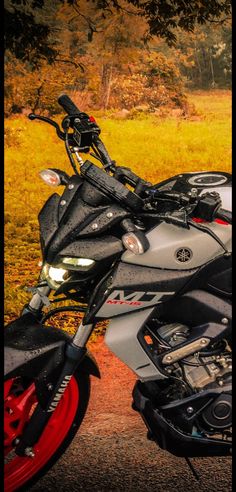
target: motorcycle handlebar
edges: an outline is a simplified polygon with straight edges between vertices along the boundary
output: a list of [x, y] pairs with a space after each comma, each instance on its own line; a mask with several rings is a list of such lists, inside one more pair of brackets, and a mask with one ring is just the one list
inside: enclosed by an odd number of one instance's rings
[[70, 98], [70, 97], [65, 94], [63, 94], [58, 98], [58, 102], [67, 113], [68, 115], [72, 116], [80, 114], [81, 112], [79, 109], [73, 102]]
[[[74, 104], [70, 97], [65, 94], [63, 94], [58, 98], [58, 102], [63, 108], [67, 113], [70, 116], [78, 116], [81, 112], [78, 107]], [[109, 167], [110, 168], [114, 167], [114, 164], [109, 155], [103, 143], [96, 134], [95, 136], [94, 134], [93, 141], [93, 142], [97, 148], [105, 165], [105, 167]]]
[[219, 208], [216, 213], [215, 216], [215, 218], [217, 218], [227, 222], [230, 224], [232, 224], [232, 212], [224, 209], [223, 208]]
[[[114, 172], [116, 169], [115, 161], [112, 160], [105, 146], [99, 137], [98, 134], [94, 134], [92, 141], [96, 148], [102, 160], [105, 169], [109, 169]], [[58, 98], [58, 102], [63, 108], [69, 116], [78, 116], [82, 113], [77, 106], [73, 102], [65, 93]], [[140, 181], [144, 182], [130, 170], [126, 171], [125, 173], [120, 171], [119, 174], [123, 174], [126, 182], [131, 185], [136, 187], [139, 182], [139, 188], [140, 186], [139, 180]], [[72, 127], [76, 127], [75, 121], [72, 125]], [[138, 188], [137, 191], [138, 194]]]
[[99, 137], [96, 135], [95, 137], [94, 135], [93, 143], [94, 143], [102, 158], [104, 165], [105, 169], [107, 166], [107, 168], [114, 169], [115, 167], [115, 162], [111, 159], [105, 146]]

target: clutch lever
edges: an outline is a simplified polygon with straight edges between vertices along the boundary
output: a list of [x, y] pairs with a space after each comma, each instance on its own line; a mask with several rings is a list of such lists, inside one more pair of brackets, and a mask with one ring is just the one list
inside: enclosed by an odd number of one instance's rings
[[59, 125], [54, 121], [49, 118], [37, 115], [33, 113], [30, 113], [28, 116], [28, 117], [30, 120], [34, 120], [37, 119], [45, 122], [48, 123], [56, 129], [56, 134], [57, 132], [58, 137], [64, 141], [65, 141], [65, 133], [61, 130]]

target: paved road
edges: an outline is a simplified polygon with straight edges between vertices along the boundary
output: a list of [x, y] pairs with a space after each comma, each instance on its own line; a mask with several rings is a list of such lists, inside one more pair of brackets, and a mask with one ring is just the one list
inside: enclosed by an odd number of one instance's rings
[[131, 371], [113, 356], [106, 348], [102, 342], [98, 342], [93, 348], [93, 352], [99, 364], [102, 375], [102, 380], [93, 379], [91, 400], [87, 414], [76, 437], [68, 450], [53, 468], [30, 491], [35, 492], [55, 491], [60, 492], [64, 491], [73, 492], [81, 491], [88, 492], [145, 492], [149, 491], [162, 492], [171, 492], [175, 491], [188, 492], [228, 492], [232, 491], [231, 480], [231, 458], [196, 458], [192, 460], [201, 478], [201, 483], [197, 482], [190, 472], [184, 459], [173, 456], [162, 450], [154, 443], [146, 440], [146, 428], [140, 417], [130, 407], [132, 389], [135, 379]]

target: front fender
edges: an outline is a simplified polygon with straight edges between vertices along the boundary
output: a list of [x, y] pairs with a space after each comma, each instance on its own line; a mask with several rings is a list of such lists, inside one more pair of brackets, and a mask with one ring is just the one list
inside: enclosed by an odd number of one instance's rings
[[[18, 376], [22, 376], [35, 379], [39, 379], [43, 369], [44, 378], [49, 376], [52, 372], [55, 373], [63, 364], [65, 356], [65, 345], [71, 341], [71, 337], [67, 333], [52, 326], [44, 326], [30, 313], [26, 313], [16, 320], [7, 325], [4, 330], [4, 378], [7, 379]], [[79, 367], [80, 371], [88, 373], [100, 378], [100, 372], [95, 359], [88, 351]]]

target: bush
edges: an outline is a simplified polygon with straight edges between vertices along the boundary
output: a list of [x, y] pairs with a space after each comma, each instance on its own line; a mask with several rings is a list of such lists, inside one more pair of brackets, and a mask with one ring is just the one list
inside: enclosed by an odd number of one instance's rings
[[[163, 53], [159, 53], [129, 65], [129, 73], [125, 67], [115, 68], [108, 87], [102, 89], [102, 78], [98, 76], [100, 68], [98, 63], [93, 69], [93, 73], [89, 68], [86, 76], [72, 65], [67, 66], [65, 71], [60, 63], [50, 65], [45, 62], [41, 63], [39, 70], [32, 70], [23, 63], [9, 55], [6, 65], [5, 102], [5, 112], [6, 116], [19, 112], [24, 112], [25, 108], [43, 114], [56, 114], [61, 111], [57, 101], [59, 95], [63, 92], [69, 93], [77, 105], [83, 110], [104, 108], [102, 93], [108, 91], [105, 97], [107, 103], [105, 109], [124, 109], [129, 110], [138, 106], [146, 106], [146, 112], [155, 112], [159, 107], [180, 108], [184, 111], [188, 110], [187, 100], [183, 88], [179, 72], [175, 66]], [[109, 73], [109, 65], [107, 68]]]
[[159, 53], [153, 57], [146, 60], [145, 66], [140, 74], [137, 66], [131, 75], [124, 74], [118, 75], [112, 87], [112, 91], [110, 99], [110, 107], [121, 107], [128, 110], [136, 108], [138, 112], [143, 110], [147, 112], [155, 112], [158, 108], [167, 107], [170, 109], [178, 108], [182, 108], [183, 112], [188, 112], [188, 105], [186, 96], [184, 92], [179, 72], [172, 62], [166, 58], [163, 54]]

